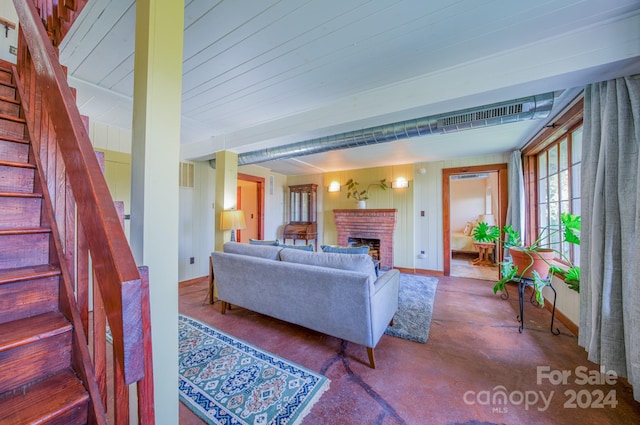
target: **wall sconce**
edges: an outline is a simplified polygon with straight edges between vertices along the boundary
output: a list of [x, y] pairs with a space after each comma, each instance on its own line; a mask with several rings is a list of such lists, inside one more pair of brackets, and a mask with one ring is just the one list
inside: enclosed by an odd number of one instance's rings
[[404, 188], [408, 188], [409, 186], [409, 182], [405, 178], [399, 177], [401, 178], [398, 178], [394, 181], [391, 182], [391, 186], [393, 189]]
[[221, 219], [220, 230], [231, 230], [231, 241], [235, 241], [235, 229], [246, 229], [246, 224], [243, 210], [225, 210], [221, 212]]
[[328, 192], [339, 192], [341, 191], [341, 187], [339, 182], [337, 181], [332, 181], [327, 188]]

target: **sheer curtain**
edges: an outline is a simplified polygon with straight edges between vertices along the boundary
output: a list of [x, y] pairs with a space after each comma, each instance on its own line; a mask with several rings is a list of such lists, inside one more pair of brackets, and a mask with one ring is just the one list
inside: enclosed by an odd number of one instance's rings
[[633, 387], [635, 400], [640, 401], [640, 243], [636, 243], [636, 235], [640, 235], [640, 155], [640, 74], [590, 85], [585, 88], [581, 206], [582, 224], [581, 247], [580, 323], [579, 342], [588, 352], [588, 359], [616, 372], [620, 376], [626, 376]]
[[516, 150], [511, 153], [508, 164], [508, 206], [506, 220], [506, 225], [510, 225], [523, 236], [524, 227], [524, 210], [525, 206], [524, 187], [523, 169], [520, 150]]

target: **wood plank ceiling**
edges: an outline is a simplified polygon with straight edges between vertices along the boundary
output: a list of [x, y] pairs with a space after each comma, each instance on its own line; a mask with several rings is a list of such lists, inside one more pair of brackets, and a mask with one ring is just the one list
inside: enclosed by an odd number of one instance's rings
[[[595, 81], [640, 72], [640, 3], [636, 0], [550, 0], [534, 2], [518, 0], [280, 0], [185, 0], [185, 33], [182, 90], [182, 148], [185, 159], [207, 159], [223, 147], [240, 153], [373, 126], [553, 91], [557, 93]], [[78, 90], [78, 105], [94, 122], [130, 129], [133, 79], [135, 0], [91, 0], [61, 47], [61, 58]], [[532, 121], [446, 135], [427, 137], [263, 164], [277, 172], [296, 174], [506, 152], [522, 144], [544, 122]]]

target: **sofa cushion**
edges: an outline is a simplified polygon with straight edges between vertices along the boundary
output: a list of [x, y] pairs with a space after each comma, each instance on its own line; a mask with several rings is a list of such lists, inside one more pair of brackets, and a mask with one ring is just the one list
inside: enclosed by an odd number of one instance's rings
[[279, 260], [279, 253], [282, 249], [281, 247], [268, 245], [256, 245], [234, 242], [228, 242], [223, 245], [223, 251], [230, 253], [264, 258], [274, 260]]
[[369, 251], [369, 246], [346, 247], [335, 245], [321, 245], [322, 252], [327, 252], [345, 254], [367, 254]]
[[282, 248], [286, 248], [295, 249], [306, 251], [314, 251], [314, 247], [312, 244], [304, 245], [289, 245], [281, 243], [277, 245]]
[[253, 239], [249, 238], [249, 244], [254, 245], [263, 245], [274, 246], [278, 246], [280, 243], [278, 239], [274, 240], [261, 240]]
[[366, 273], [369, 277], [369, 282], [373, 284], [377, 280], [373, 261], [371, 256], [367, 254], [345, 254], [318, 252], [311, 252], [289, 249], [283, 249], [280, 253], [280, 261], [305, 264], [331, 268]]

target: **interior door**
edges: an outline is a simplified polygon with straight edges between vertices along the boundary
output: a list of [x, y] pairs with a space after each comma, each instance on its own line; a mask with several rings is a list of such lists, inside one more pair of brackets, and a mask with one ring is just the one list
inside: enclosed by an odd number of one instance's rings
[[264, 178], [242, 174], [238, 174], [237, 203], [237, 208], [243, 211], [245, 216], [246, 228], [238, 232], [236, 238], [239, 242], [247, 242], [251, 239], [264, 239]]

